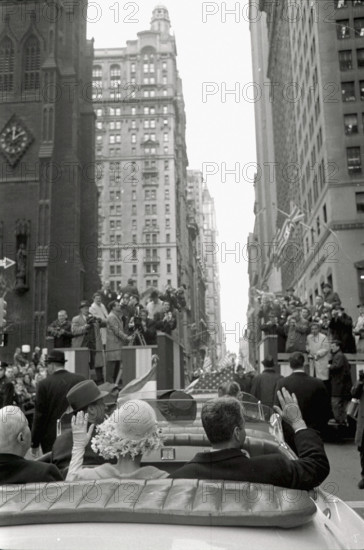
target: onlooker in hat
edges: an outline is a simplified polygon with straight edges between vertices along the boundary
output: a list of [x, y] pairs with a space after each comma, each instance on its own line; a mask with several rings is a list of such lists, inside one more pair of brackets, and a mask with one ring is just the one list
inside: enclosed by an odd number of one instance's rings
[[[75, 414], [80, 411], [87, 413], [89, 426], [93, 424], [94, 428], [92, 435], [94, 435], [95, 427], [103, 422], [106, 416], [104, 399], [108, 396], [108, 392], [100, 389], [93, 380], [83, 380], [71, 388], [66, 395], [69, 407], [64, 414], [71, 413]], [[72, 430], [70, 428], [63, 431], [53, 444], [51, 462], [59, 468], [65, 476], [66, 472], [62, 471], [68, 468], [71, 459], [73, 443]], [[86, 445], [83, 462], [83, 465], [99, 465], [104, 463], [105, 459], [93, 451], [90, 442]]]
[[285, 329], [287, 334], [286, 347], [286, 353], [292, 353], [296, 351], [306, 352], [306, 342], [307, 336], [310, 331], [310, 326], [309, 322], [305, 319], [300, 318], [298, 321], [292, 315], [287, 322]]
[[170, 422], [186, 420], [193, 421], [196, 419], [197, 409], [197, 404], [192, 395], [180, 390], [170, 390], [158, 396], [157, 407], [165, 419]]
[[[162, 434], [157, 422], [155, 412], [149, 404], [142, 400], [125, 401], [110, 417], [97, 427], [97, 433], [91, 441], [91, 447], [107, 460], [116, 459], [118, 463], [114, 465], [106, 463], [94, 468], [82, 468], [84, 450], [92, 436], [94, 426], [88, 427], [87, 415], [80, 411], [72, 420], [73, 442], [72, 457], [67, 476], [66, 481], [86, 479], [90, 480], [110, 478], [125, 479], [157, 479], [169, 477], [167, 473], [152, 466], [140, 466], [143, 453], [161, 448], [163, 444]], [[131, 413], [134, 422], [129, 422]]]
[[[291, 393], [295, 394], [304, 420], [307, 426], [318, 431], [322, 436], [326, 431], [327, 423], [330, 417], [330, 407], [329, 396], [323, 381], [306, 374], [304, 367], [304, 363], [305, 359], [302, 353], [296, 352], [291, 355], [289, 360], [292, 373], [277, 382], [276, 391], [280, 390], [284, 387]], [[292, 441], [293, 435], [290, 429], [285, 426], [285, 435], [289, 436], [285, 438], [288, 443]], [[276, 394], [275, 399], [275, 405], [279, 404], [278, 399]]]
[[72, 346], [72, 334], [71, 323], [69, 322], [67, 312], [64, 310], [60, 310], [57, 315], [57, 320], [53, 321], [47, 330], [48, 335], [53, 336], [54, 340], [53, 346], [57, 349], [62, 348], [68, 348]]
[[48, 356], [47, 362], [48, 376], [39, 382], [36, 391], [34, 419], [32, 429], [32, 449], [33, 455], [39, 454], [39, 445], [41, 445], [43, 453], [47, 453], [51, 450], [57, 435], [57, 421], [67, 409], [68, 403], [66, 396], [69, 389], [85, 378], [81, 375], [69, 372], [65, 368], [66, 359], [63, 351], [59, 350], [51, 350]]
[[29, 460], [24, 458], [30, 447], [31, 436], [29, 427], [25, 415], [18, 407], [10, 406], [1, 408], [0, 413], [0, 484], [22, 484], [40, 482], [51, 482], [60, 481], [63, 479], [61, 474], [55, 465]]
[[290, 287], [286, 289], [285, 298], [286, 299], [288, 298], [289, 303], [296, 304], [294, 305], [299, 306], [301, 305], [301, 301], [300, 300], [294, 293], [294, 287]]
[[139, 297], [139, 292], [137, 288], [134, 284], [134, 280], [130, 278], [129, 278], [126, 286], [121, 288], [121, 293], [123, 294], [127, 293], [130, 297], [130, 295], [135, 295]]
[[272, 408], [274, 403], [277, 381], [284, 377], [276, 372], [273, 358], [269, 355], [262, 361], [262, 365], [265, 367], [263, 371], [254, 378], [251, 390], [251, 394], [264, 404]]
[[348, 404], [351, 399], [351, 390], [352, 384], [350, 364], [341, 349], [341, 342], [337, 340], [333, 340], [331, 343], [331, 357], [329, 371], [330, 369], [331, 395], [331, 405], [335, 420], [341, 426], [345, 426], [347, 421], [346, 409]]
[[21, 350], [21, 348], [17, 347], [19, 348], [16, 348], [13, 358], [13, 364], [20, 367], [22, 366], [26, 366], [30, 363], [29, 362]]
[[331, 338], [339, 340], [341, 343], [341, 349], [343, 353], [356, 353], [356, 348], [355, 341], [353, 333], [353, 329], [352, 318], [346, 314], [342, 306], [337, 306], [331, 310], [332, 317], [329, 324], [329, 329]]
[[76, 348], [87, 347], [90, 351], [90, 357], [89, 366], [91, 370], [95, 369], [96, 379], [96, 383], [101, 383], [104, 381], [102, 372], [104, 364], [103, 351], [99, 323], [95, 317], [89, 313], [89, 303], [86, 301], [82, 301], [80, 305], [80, 314], [72, 319], [72, 335], [73, 333], [72, 347]]
[[364, 353], [364, 304], [360, 304], [357, 306], [359, 310], [359, 313], [357, 321], [353, 330], [356, 338], [356, 347], [357, 353]]
[[100, 292], [101, 298], [103, 305], [107, 308], [108, 312], [110, 311], [109, 306], [109, 304], [117, 299], [117, 293], [110, 289], [110, 281], [105, 281]]
[[327, 336], [320, 332], [320, 325], [318, 320], [314, 320], [311, 324], [311, 333], [307, 337], [307, 350], [310, 367], [310, 375], [323, 381], [329, 394], [330, 394], [329, 373], [330, 344]]
[[128, 345], [131, 338], [125, 333], [122, 317], [121, 307], [118, 301], [114, 301], [111, 305], [111, 310], [107, 319], [107, 333], [106, 356], [107, 354], [106, 379], [107, 382], [115, 382], [118, 376], [122, 359], [122, 347]]
[[124, 292], [120, 301], [121, 312], [121, 316], [122, 318], [124, 331], [127, 333], [128, 331], [128, 327], [129, 321], [132, 315], [131, 310], [129, 306], [130, 295], [126, 292]]
[[330, 283], [325, 283], [322, 288], [324, 297], [324, 305], [325, 307], [334, 308], [341, 306], [341, 301], [339, 295], [335, 292], [333, 292], [332, 287]]
[[161, 313], [163, 310], [163, 303], [159, 298], [159, 294], [157, 290], [153, 290], [150, 295], [151, 301], [146, 305], [146, 309], [148, 313], [148, 318], [154, 320], [155, 316], [157, 313]]

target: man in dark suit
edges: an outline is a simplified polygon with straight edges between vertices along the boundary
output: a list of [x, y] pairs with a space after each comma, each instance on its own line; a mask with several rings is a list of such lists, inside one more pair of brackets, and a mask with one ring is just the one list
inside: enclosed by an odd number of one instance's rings
[[61, 481], [63, 478], [56, 466], [36, 461], [26, 460], [24, 457], [29, 449], [31, 438], [29, 426], [25, 416], [18, 407], [8, 406], [0, 409], [0, 484], [22, 484], [36, 482], [52, 482]]
[[[290, 357], [290, 366], [292, 370], [292, 374], [278, 381], [276, 390], [280, 390], [284, 387], [291, 393], [295, 393], [302, 415], [303, 419], [308, 427], [317, 430], [323, 436], [326, 430], [327, 424], [330, 417], [330, 401], [328, 393], [322, 380], [312, 377], [304, 372], [304, 355], [300, 352], [294, 352]], [[274, 404], [278, 405], [278, 399], [276, 396]], [[287, 433], [293, 434], [290, 428]], [[286, 429], [284, 429], [286, 435]]]
[[276, 391], [276, 386], [279, 379], [284, 378], [280, 374], [276, 372], [273, 357], [269, 355], [262, 361], [262, 365], [265, 367], [262, 373], [258, 374], [253, 380], [251, 390], [251, 394], [257, 398], [263, 404], [272, 408], [273, 407]]
[[71, 373], [64, 368], [66, 362], [64, 352], [60, 350], [52, 350], [49, 354], [47, 361], [48, 367], [48, 377], [39, 382], [36, 393], [34, 418], [32, 429], [32, 452], [35, 457], [39, 452], [39, 445], [41, 445], [43, 453], [51, 451], [54, 442], [56, 438], [57, 421], [66, 410], [68, 406], [66, 395], [71, 388], [79, 382], [85, 379], [82, 375]]
[[99, 293], [101, 296], [101, 300], [105, 307], [106, 307], [109, 313], [110, 310], [110, 303], [116, 300], [117, 298], [117, 293], [112, 290], [111, 290], [109, 281], [105, 281], [103, 285], [102, 289]]
[[319, 485], [328, 476], [330, 467], [322, 442], [317, 432], [307, 427], [303, 419], [295, 396], [283, 389], [278, 394], [281, 408], [276, 407], [276, 411], [291, 425], [295, 433], [295, 441], [298, 452], [298, 460], [291, 460], [279, 452], [250, 458], [245, 455], [241, 450], [245, 440], [245, 426], [243, 409], [240, 403], [234, 398], [220, 398], [209, 401], [203, 406], [201, 414], [203, 427], [212, 446], [211, 452], [205, 452], [197, 453], [193, 459], [175, 472], [171, 474], [171, 478], [178, 478], [243, 481], [253, 483], [262, 483], [297, 489], [310, 490]]
[[[67, 400], [70, 408], [66, 411], [75, 414], [80, 411], [87, 413], [89, 426], [94, 424], [94, 429], [105, 420], [105, 404], [103, 400], [108, 394], [107, 390], [102, 392], [93, 380], [83, 380], [71, 388], [67, 394]], [[57, 466], [60, 470], [68, 469], [72, 454], [73, 438], [71, 429], [66, 429], [56, 440], [53, 446], [52, 451], [51, 462]], [[100, 455], [95, 453], [91, 447], [91, 438], [86, 447], [83, 462], [83, 466], [98, 465], [103, 464], [107, 461]], [[66, 475], [67, 471], [62, 474]]]

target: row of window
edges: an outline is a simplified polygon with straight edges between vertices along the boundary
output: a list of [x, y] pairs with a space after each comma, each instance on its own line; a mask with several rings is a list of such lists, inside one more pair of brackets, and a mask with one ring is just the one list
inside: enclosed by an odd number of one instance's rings
[[[26, 41], [23, 47], [22, 74], [22, 85], [24, 90], [35, 90], [40, 88], [40, 44], [38, 39], [32, 35]], [[9, 37], [5, 37], [0, 44], [0, 92], [12, 92], [14, 89], [15, 56], [14, 43]]]
[[[108, 116], [106, 115], [113, 116], [121, 116], [122, 111], [120, 107], [109, 107], [104, 109], [100, 108], [96, 108], [96, 113], [97, 117]], [[155, 115], [158, 110], [153, 106], [144, 106], [143, 109], [143, 115]], [[162, 105], [161, 110], [162, 114], [168, 114], [168, 105]], [[134, 106], [130, 108], [130, 114], [133, 116], [137, 115], [137, 108]]]
[[[138, 90], [140, 89], [124, 90], [123, 92], [119, 90], [112, 89], [108, 95], [109, 99], [112, 101], [124, 101], [139, 98], [141, 97], [146, 98], [154, 98], [160, 96], [164, 97], [168, 96], [168, 89], [162, 89], [158, 91], [160, 93], [156, 93], [156, 90], [152, 89], [148, 90]], [[102, 88], [100, 88], [93, 86], [92, 93], [92, 100], [96, 101], [100, 101], [104, 98]]]
[[[339, 54], [339, 62], [340, 70], [343, 71], [351, 70], [354, 68], [353, 55], [353, 50], [343, 50], [338, 52]], [[359, 68], [364, 67], [364, 47], [356, 50], [357, 67]]]
[[[156, 129], [156, 119], [148, 119], [143, 121], [143, 129]], [[109, 121], [109, 130], [121, 129], [121, 119], [116, 121]], [[96, 121], [96, 129], [103, 130], [106, 124], [101, 121]], [[130, 127], [132, 129], [137, 129], [137, 120], [131, 120]], [[165, 127], [169, 125], [168, 119], [163, 119], [163, 126]], [[125, 121], [128, 123], [129, 125], [129, 121]]]
[[[110, 80], [121, 79], [121, 66], [118, 64], [111, 64], [109, 70]], [[143, 70], [143, 74], [155, 74], [155, 63], [149, 59], [148, 61], [144, 62], [142, 66]], [[94, 65], [92, 73], [94, 80], [102, 80], [103, 76], [103, 69], [102, 65]], [[130, 65], [130, 73], [137, 73], [137, 68], [136, 63], [132, 62]], [[167, 62], [162, 60], [161, 68], [163, 72], [167, 72]]]
[[354, 18], [353, 23], [353, 27], [352, 27], [349, 19], [338, 20], [336, 23], [337, 37], [340, 40], [350, 38], [354, 35], [356, 37], [364, 37], [364, 18]]

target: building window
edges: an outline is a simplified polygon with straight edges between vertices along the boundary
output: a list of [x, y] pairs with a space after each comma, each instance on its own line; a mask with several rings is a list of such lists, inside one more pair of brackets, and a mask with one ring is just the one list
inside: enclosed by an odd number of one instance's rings
[[348, 148], [347, 149], [347, 163], [349, 174], [357, 174], [362, 172], [361, 161], [361, 156], [360, 147], [350, 147]]
[[131, 115], [134, 116], [136, 115], [136, 107], [132, 107], [131, 110]]
[[357, 192], [359, 193], [355, 193], [356, 199], [356, 207], [357, 213], [364, 213], [364, 192]]
[[349, 20], [347, 19], [345, 20], [341, 20], [337, 21], [336, 25], [337, 31], [337, 38], [340, 40], [345, 39], [350, 37], [350, 31]]
[[170, 200], [170, 193], [169, 189], [165, 189], [165, 198], [166, 200]]
[[364, 18], [354, 18], [354, 32], [356, 37], [363, 37], [364, 35]]
[[346, 135], [350, 135], [358, 133], [358, 118], [357, 114], [346, 114], [348, 115], [344, 115], [344, 123], [345, 133]]
[[151, 285], [151, 280], [146, 280], [146, 287], [150, 287]]
[[166, 250], [166, 257], [167, 259], [171, 259], [171, 250], [172, 249], [168, 248]]
[[102, 66], [98, 65], [94, 65], [93, 68], [92, 75], [93, 81], [101, 81], [102, 79]]
[[152, 244], [157, 244], [157, 234], [153, 233], [152, 236]]
[[317, 236], [321, 235], [320, 234], [320, 220], [319, 215], [316, 219], [316, 228]]
[[163, 106], [163, 114], [168, 114], [168, 106]]
[[171, 264], [167, 264], [167, 273], [171, 273]]
[[111, 87], [118, 87], [121, 83], [121, 74], [120, 65], [116, 64], [112, 64], [110, 67], [110, 81]]
[[13, 43], [10, 39], [6, 37], [2, 41], [0, 45], [0, 92], [9, 92], [13, 90], [14, 84], [14, 50]]
[[133, 219], [132, 222], [132, 230], [135, 230], [133, 231], [137, 230], [137, 220]]
[[352, 81], [348, 82], [342, 82], [341, 84], [342, 94], [342, 98], [343, 102], [351, 102], [356, 100], [355, 93], [355, 83]]
[[170, 234], [166, 234], [166, 243], [170, 243]]
[[40, 47], [38, 39], [34, 36], [30, 36], [26, 42], [24, 48], [25, 59], [24, 66], [24, 89], [26, 90], [39, 89], [40, 85]]
[[133, 275], [137, 275], [137, 265], [134, 264], [132, 267], [132, 271]]
[[131, 143], [136, 143], [136, 134], [132, 134], [131, 137]]
[[169, 135], [168, 133], [164, 133], [163, 136], [163, 140], [164, 142], [168, 142], [169, 140]]
[[324, 204], [323, 207], [323, 217], [324, 223], [327, 223], [327, 211], [326, 204]]
[[169, 229], [170, 227], [170, 220], [171, 219], [167, 218], [165, 220], [165, 227]]
[[342, 51], [339, 51], [339, 60], [340, 70], [343, 71], [351, 70], [353, 68], [352, 63], [352, 51], [350, 50], [346, 50]]
[[166, 214], [170, 214], [170, 204], [166, 203], [168, 204], [165, 204], [165, 212]]

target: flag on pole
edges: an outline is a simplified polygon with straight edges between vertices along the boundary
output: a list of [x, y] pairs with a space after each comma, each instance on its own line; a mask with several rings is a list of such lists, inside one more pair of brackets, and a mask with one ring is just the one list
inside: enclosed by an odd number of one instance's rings
[[229, 366], [219, 371], [210, 373], [204, 374], [199, 378], [193, 382], [184, 390], [186, 393], [193, 394], [204, 392], [216, 392], [220, 384], [232, 381], [234, 373], [234, 369], [233, 366]]

